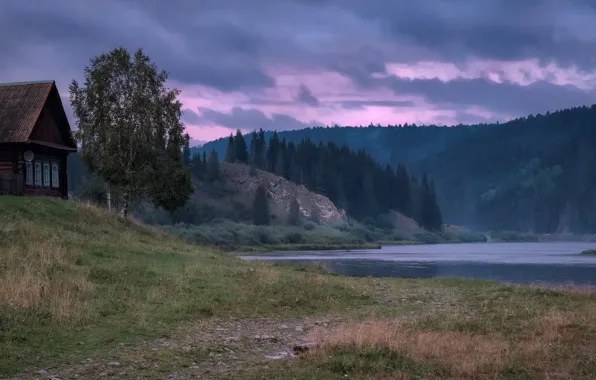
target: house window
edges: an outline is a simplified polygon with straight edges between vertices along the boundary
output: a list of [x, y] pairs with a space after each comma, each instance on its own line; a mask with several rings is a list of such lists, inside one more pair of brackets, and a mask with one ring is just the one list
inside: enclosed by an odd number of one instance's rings
[[33, 185], [33, 166], [31, 162], [26, 162], [26, 171], [25, 175], [26, 175], [25, 181], [26, 185]]
[[52, 168], [52, 187], [57, 188], [59, 187], [59, 167], [57, 163], [52, 163], [51, 170]]
[[38, 186], [42, 186], [42, 180], [41, 163], [39, 162], [35, 162], [35, 185]]
[[44, 187], [49, 187], [50, 185], [50, 167], [49, 163], [44, 163], [43, 166], [43, 183]]

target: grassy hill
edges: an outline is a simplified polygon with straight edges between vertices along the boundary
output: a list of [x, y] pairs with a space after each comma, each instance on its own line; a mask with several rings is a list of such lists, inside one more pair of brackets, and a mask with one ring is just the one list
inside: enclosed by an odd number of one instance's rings
[[[153, 229], [134, 223], [123, 225], [111, 213], [73, 202], [49, 199], [0, 197], [0, 376], [21, 379], [59, 377], [63, 379], [117, 377], [153, 379], [173, 378], [294, 379], [392, 378], [542, 378], [553, 375], [568, 378], [587, 378], [596, 371], [596, 293], [582, 290], [555, 290], [521, 287], [472, 280], [416, 280], [353, 278], [329, 275], [317, 267], [247, 263], [201, 246], [189, 245]], [[306, 340], [322, 345], [300, 360], [270, 361], [263, 357]]]
[[309, 280], [310, 274], [243, 263], [239, 260], [199, 246], [189, 245], [155, 230], [132, 223], [124, 227], [114, 216], [96, 208], [61, 200], [11, 197], [0, 197], [0, 344], [0, 372], [10, 373], [30, 365], [42, 365], [58, 359], [78, 358], [106, 349], [106, 339], [115, 338], [117, 343], [127, 343], [144, 338], [155, 337], [171, 329], [172, 324], [191, 319], [228, 316], [295, 316], [316, 311], [332, 310], [367, 298], [365, 294], [334, 278], [327, 279], [329, 286], [322, 287]]

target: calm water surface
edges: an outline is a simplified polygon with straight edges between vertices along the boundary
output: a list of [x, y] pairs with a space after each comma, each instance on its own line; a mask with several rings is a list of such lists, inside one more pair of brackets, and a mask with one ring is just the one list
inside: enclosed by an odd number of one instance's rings
[[498, 243], [452, 244], [402, 246], [386, 246], [379, 250], [282, 252], [260, 256], [243, 256], [247, 260], [262, 260], [289, 261], [321, 264], [329, 271], [343, 275], [358, 276], [416, 278], [447, 277], [475, 278], [524, 284], [539, 283], [554, 285], [571, 285], [596, 286], [596, 257], [580, 255], [581, 251], [588, 249], [596, 249], [596, 242], [562, 242], [558, 243]]

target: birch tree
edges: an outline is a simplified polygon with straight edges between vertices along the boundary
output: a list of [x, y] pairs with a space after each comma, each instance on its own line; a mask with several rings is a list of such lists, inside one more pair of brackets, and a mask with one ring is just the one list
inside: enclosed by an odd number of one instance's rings
[[185, 140], [184, 127], [180, 120], [182, 104], [177, 100], [179, 90], [166, 88], [167, 72], [158, 69], [140, 49], [133, 55], [121, 47], [93, 58], [84, 70], [84, 82], [81, 86], [75, 79], [70, 86], [70, 98], [78, 128], [76, 134], [81, 146], [83, 160], [91, 172], [95, 173], [111, 187], [123, 192], [125, 199], [121, 214], [126, 220], [129, 201], [148, 201], [159, 207], [172, 211], [184, 205], [192, 192], [192, 185], [188, 169], [183, 166], [182, 150]]

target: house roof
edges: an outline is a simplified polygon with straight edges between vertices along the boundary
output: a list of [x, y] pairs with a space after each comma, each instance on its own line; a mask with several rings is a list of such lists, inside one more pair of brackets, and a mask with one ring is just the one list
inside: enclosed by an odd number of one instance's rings
[[76, 147], [64, 109], [54, 81], [38, 81], [36, 82], [26, 82], [6, 83], [0, 84], [0, 143], [22, 143], [27, 142], [44, 106], [50, 97], [54, 106], [56, 122], [63, 127], [66, 126], [68, 130], [64, 131], [67, 138], [65, 140], [68, 146]]

